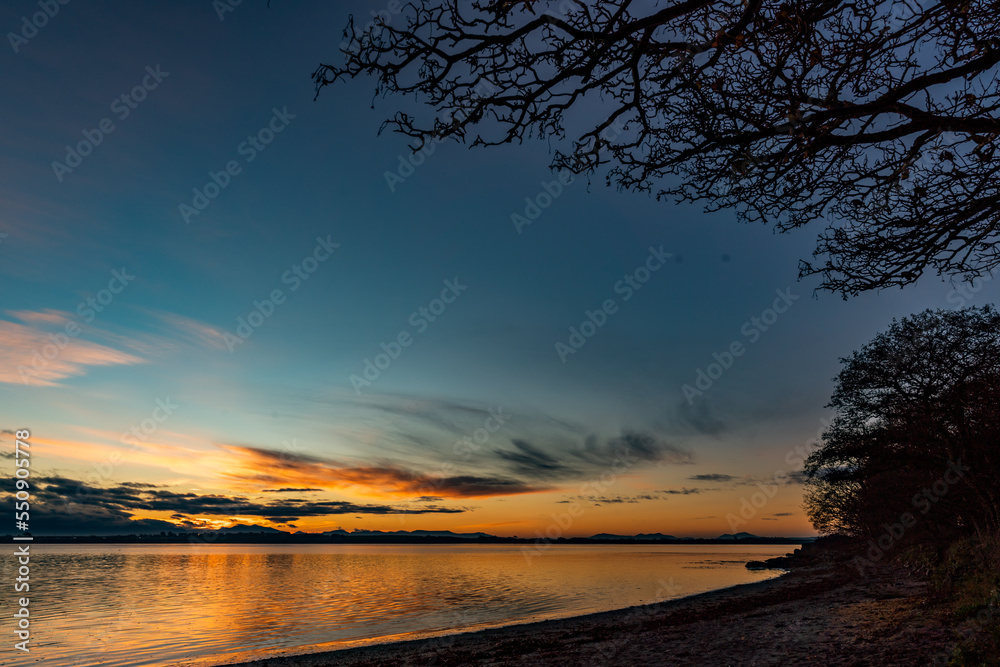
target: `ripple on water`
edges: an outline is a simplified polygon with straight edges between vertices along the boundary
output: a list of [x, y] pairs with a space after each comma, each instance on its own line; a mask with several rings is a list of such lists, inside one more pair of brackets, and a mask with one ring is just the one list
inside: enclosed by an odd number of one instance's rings
[[[27, 666], [43, 656], [49, 664], [127, 667], [184, 663], [194, 665], [317, 648], [329, 649], [352, 644], [575, 615], [651, 602], [664, 594], [662, 581], [671, 585], [669, 598], [766, 578], [775, 573], [745, 570], [744, 563], [786, 553], [789, 547], [696, 547], [648, 545], [554, 546], [528, 559], [518, 545], [373, 546], [369, 545], [173, 545], [151, 546], [93, 545], [35, 545], [32, 552], [32, 627], [36, 650], [28, 657], [14, 656], [11, 666]], [[12, 633], [12, 623], [4, 617], [0, 630]], [[0, 566], [6, 577], [12, 573], [9, 562]]]

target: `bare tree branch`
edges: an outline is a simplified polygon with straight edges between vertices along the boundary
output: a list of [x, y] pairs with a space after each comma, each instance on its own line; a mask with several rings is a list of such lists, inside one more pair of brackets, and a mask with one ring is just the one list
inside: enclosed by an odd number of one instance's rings
[[[685, 0], [668, 4], [627, 0], [481, 0], [414, 0], [391, 22], [377, 20], [359, 32], [352, 20], [346, 28], [341, 64], [321, 64], [313, 74], [317, 92], [343, 78], [375, 77], [377, 95], [404, 94], [426, 101], [430, 117], [420, 120], [399, 112], [385, 125], [412, 138], [417, 148], [430, 139], [454, 138], [479, 147], [550, 137], [562, 142], [551, 166], [591, 173], [600, 170], [616, 186], [678, 201], [703, 201], [707, 211], [733, 208], [742, 221], [771, 223], [782, 233], [822, 219], [827, 226], [819, 237], [813, 260], [800, 262], [800, 276], [820, 275], [822, 288], [845, 296], [909, 284], [926, 272], [971, 280], [1000, 266], [1000, 193], [998, 187], [1000, 4], [997, 0], [830, 0], [779, 2], [772, 0]], [[567, 127], [588, 127], [567, 140]]]

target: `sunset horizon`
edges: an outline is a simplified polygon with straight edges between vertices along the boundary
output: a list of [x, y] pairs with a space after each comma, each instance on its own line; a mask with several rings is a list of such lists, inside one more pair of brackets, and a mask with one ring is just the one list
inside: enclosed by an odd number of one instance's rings
[[0, 495], [5, 511], [0, 663], [14, 667], [304, 667], [396, 665], [600, 666], [987, 665], [1000, 654], [1000, 203], [1000, 13], [996, 0], [930, 0], [484, 0], [178, 0], [172, 3], [9, 0], [0, 7], [3, 140], [0, 147]]

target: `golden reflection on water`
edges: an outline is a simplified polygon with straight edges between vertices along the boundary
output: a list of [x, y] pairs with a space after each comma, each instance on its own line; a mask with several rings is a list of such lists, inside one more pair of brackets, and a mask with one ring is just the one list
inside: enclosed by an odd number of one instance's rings
[[[5, 665], [100, 665], [119, 667], [175, 664], [200, 665], [421, 636], [614, 609], [769, 578], [777, 573], [745, 570], [745, 561], [788, 553], [790, 546], [683, 545], [669, 546], [597, 545], [554, 546], [528, 559], [522, 545], [177, 545], [33, 545], [32, 550], [31, 613], [32, 653], [5, 651]], [[6, 637], [13, 637], [13, 626], [5, 613], [0, 627]], [[3, 567], [6, 580], [14, 579], [9, 561]], [[667, 595], [661, 582], [671, 585]]]

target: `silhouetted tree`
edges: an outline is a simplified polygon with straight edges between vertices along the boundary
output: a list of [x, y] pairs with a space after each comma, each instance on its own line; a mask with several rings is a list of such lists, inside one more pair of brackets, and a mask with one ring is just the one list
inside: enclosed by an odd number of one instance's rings
[[1000, 196], [996, 151], [1000, 128], [997, 64], [1000, 60], [1000, 2], [972, 0], [817, 0], [813, 1], [681, 0], [659, 3], [624, 0], [418, 0], [385, 10], [363, 28], [347, 24], [340, 64], [321, 64], [313, 75], [318, 90], [340, 79], [374, 75], [377, 94], [413, 95], [433, 108], [423, 120], [399, 112], [386, 125], [415, 139], [414, 147], [448, 137], [490, 147], [534, 136], [574, 140], [555, 153], [553, 167], [591, 173], [607, 164], [607, 179], [620, 187], [688, 201], [705, 200], [708, 211], [732, 207], [744, 221], [766, 221], [786, 232], [822, 217], [829, 225], [819, 238], [814, 262], [802, 261], [800, 275], [820, 274], [823, 288], [846, 295], [910, 283], [927, 271], [971, 280], [999, 266]]
[[955, 311], [928, 310], [896, 322], [843, 362], [830, 405], [839, 413], [823, 437], [823, 446], [807, 460], [806, 511], [817, 528], [823, 532], [843, 531], [874, 536], [909, 512], [917, 521], [912, 534], [948, 539], [977, 532], [986, 534], [1000, 530], [1000, 357], [1000, 314], [990, 306]]

